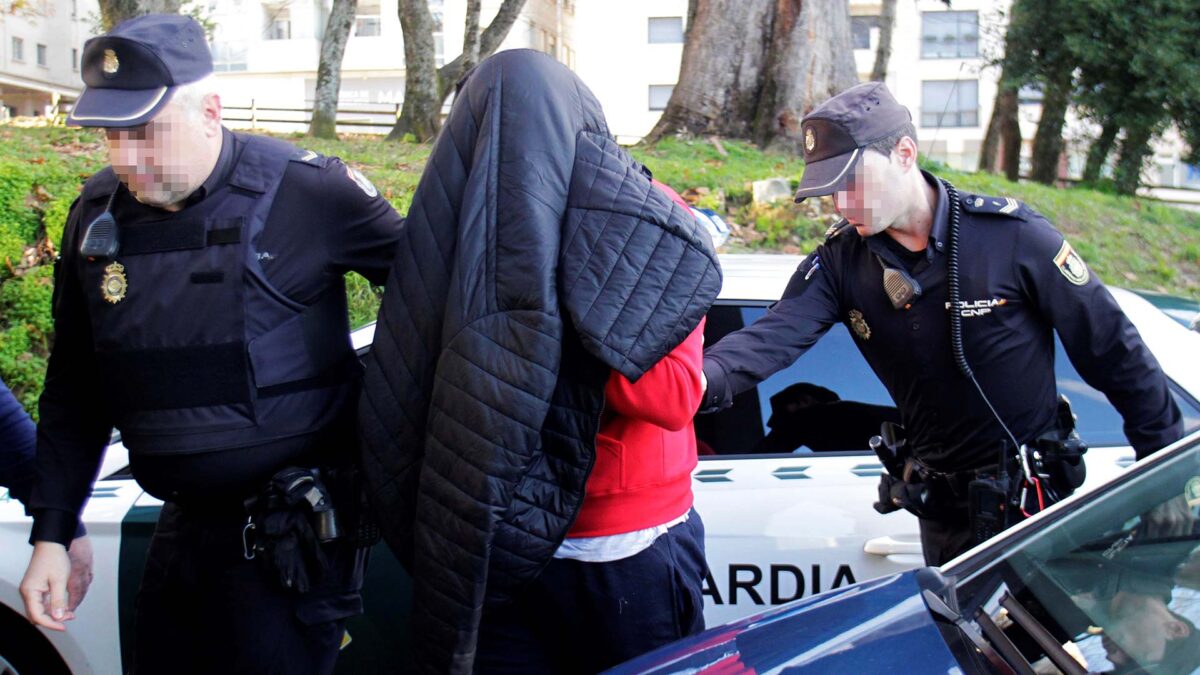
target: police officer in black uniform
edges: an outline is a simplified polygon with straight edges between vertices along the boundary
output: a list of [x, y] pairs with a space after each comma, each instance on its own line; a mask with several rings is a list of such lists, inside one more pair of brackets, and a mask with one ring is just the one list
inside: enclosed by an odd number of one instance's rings
[[345, 478], [357, 448], [351, 421], [360, 367], [349, 341], [344, 274], [351, 270], [383, 285], [403, 220], [360, 173], [342, 163], [267, 137], [232, 133], [221, 124], [221, 101], [212, 88], [212, 61], [201, 26], [189, 17], [152, 15], [131, 20], [86, 43], [81, 63], [86, 87], [67, 122], [106, 129], [111, 165], [88, 180], [69, 215], [56, 282], [54, 305], [56, 336], [40, 406], [36, 489], [32, 497], [34, 554], [21, 588], [28, 612], [36, 624], [63, 631], [68, 544], [114, 426], [129, 451], [132, 474], [149, 493], [166, 501], [148, 555], [135, 621], [134, 670], [139, 673], [222, 672], [330, 672], [349, 616], [361, 611], [360, 589], [366, 549], [350, 534], [356, 494]]
[[[822, 104], [801, 120], [806, 167], [796, 200], [832, 194], [843, 220], [829, 229], [826, 240], [800, 264], [780, 300], [756, 323], [726, 336], [706, 351], [704, 370], [707, 389], [701, 412], [729, 407], [732, 398], [795, 361], [837, 321], [848, 326], [862, 354], [898, 404], [904, 437], [891, 445], [901, 452], [894, 477], [884, 476], [880, 510], [904, 506], [918, 513], [926, 562], [941, 564], [975, 544], [991, 516], [995, 532], [1049, 500], [1051, 488], [1036, 466], [1024, 475], [1025, 462], [1067, 477], [1057, 485], [1060, 497], [1080, 481], [1079, 448], [1059, 404], [1055, 383], [1053, 331], [1057, 331], [1073, 364], [1088, 383], [1106, 394], [1125, 420], [1125, 433], [1140, 459], [1182, 435], [1182, 419], [1159, 366], [1103, 284], [1092, 274], [1061, 233], [1033, 209], [1011, 198], [961, 194], [951, 185], [918, 168], [916, 136], [909, 111], [897, 103], [883, 83], [865, 83], [851, 88]], [[1077, 453], [1060, 466], [1051, 466], [1050, 450], [1019, 453], [1016, 447], [1048, 436]]]

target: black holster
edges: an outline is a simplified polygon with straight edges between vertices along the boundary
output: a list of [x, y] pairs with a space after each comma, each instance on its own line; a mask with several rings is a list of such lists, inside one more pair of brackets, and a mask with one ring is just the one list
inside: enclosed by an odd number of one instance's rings
[[1067, 497], [1083, 484], [1086, 478], [1086, 464], [1083, 456], [1089, 449], [1076, 430], [1074, 417], [1068, 400], [1060, 394], [1054, 427], [1037, 438], [1032, 445], [1041, 458], [1041, 463], [1049, 482], [1049, 486], [1054, 492], [1055, 501]]
[[350, 540], [358, 546], [368, 546], [378, 539], [377, 532], [371, 540], [372, 529], [361, 496], [362, 490], [356, 468], [351, 466], [324, 469], [288, 467], [275, 474], [261, 493], [247, 500], [246, 507], [250, 515], [245, 530], [245, 554], [248, 559], [257, 559], [279, 580], [282, 586], [300, 593], [306, 592], [325, 575], [329, 565], [323, 545]]

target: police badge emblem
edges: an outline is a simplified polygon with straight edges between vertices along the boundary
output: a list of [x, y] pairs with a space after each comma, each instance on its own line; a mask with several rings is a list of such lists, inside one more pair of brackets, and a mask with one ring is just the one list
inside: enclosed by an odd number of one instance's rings
[[113, 49], [105, 49], [103, 55], [102, 72], [107, 75], [114, 75], [118, 72], [120, 65], [119, 59]]
[[101, 283], [101, 291], [105, 300], [110, 303], [115, 304], [121, 301], [125, 296], [127, 291], [128, 285], [126, 276], [124, 272], [124, 266], [115, 261], [105, 268], [103, 277]]
[[858, 309], [849, 311], [849, 319], [851, 327], [856, 335], [863, 340], [869, 340], [871, 335], [871, 331], [863, 315]]
[[1090, 278], [1090, 273], [1086, 265], [1080, 257], [1065, 239], [1053, 261], [1065, 278], [1073, 284], [1081, 286], [1087, 283]]
[[810, 153], [815, 149], [815, 135], [811, 127], [807, 129], [806, 128], [804, 141], [806, 151]]

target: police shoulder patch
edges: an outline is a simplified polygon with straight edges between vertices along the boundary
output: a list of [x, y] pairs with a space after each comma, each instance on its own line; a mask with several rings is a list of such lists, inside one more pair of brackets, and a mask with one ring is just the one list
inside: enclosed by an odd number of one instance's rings
[[1073, 284], [1081, 286], [1086, 284], [1090, 278], [1090, 271], [1084, 262], [1065, 239], [1053, 260], [1053, 261], [1065, 278]]
[[1026, 208], [1020, 201], [1010, 197], [992, 197], [980, 195], [963, 194], [960, 198], [963, 208], [968, 212], [980, 214], [991, 214], [1020, 219], [1024, 219]]
[[365, 175], [358, 170], [347, 165], [346, 169], [348, 177], [369, 197], [374, 198], [379, 194], [377, 189]]

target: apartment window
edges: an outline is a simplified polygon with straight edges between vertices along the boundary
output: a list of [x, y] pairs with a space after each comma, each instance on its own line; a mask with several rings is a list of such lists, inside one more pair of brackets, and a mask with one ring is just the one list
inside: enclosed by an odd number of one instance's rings
[[36, 62], [38, 66], [44, 67], [48, 67], [48, 52], [47, 45], [41, 44], [36, 44]]
[[563, 49], [563, 63], [569, 68], [573, 70], [575, 69], [575, 53], [573, 48], [564, 44]]
[[680, 44], [684, 42], [683, 21], [682, 17], [650, 17], [648, 21], [648, 41], [652, 44]]
[[546, 33], [545, 38], [545, 53], [557, 60], [558, 58], [558, 44], [556, 35], [552, 33]]
[[353, 35], [357, 37], [372, 37], [381, 35], [381, 6], [379, 0], [368, 0], [358, 2]]
[[851, 16], [851, 33], [853, 49], [870, 49], [871, 43], [871, 36], [872, 30], [878, 27], [879, 21], [879, 17], [875, 16]]
[[22, 38], [14, 37], [11, 40], [11, 57], [13, 61], [22, 62], [25, 60], [24, 53], [24, 42]]
[[972, 10], [959, 12], [926, 12], [922, 14], [922, 58], [928, 59], [949, 58], [966, 58], [978, 56], [978, 14]]
[[74, 72], [79, 72], [79, 57], [77, 48], [73, 48], [71, 51], [71, 58], [72, 68]]
[[243, 42], [214, 42], [211, 47], [214, 68], [215, 72], [234, 72], [247, 70], [247, 45]]
[[264, 38], [270, 40], [286, 40], [292, 38], [292, 29], [290, 17], [290, 9], [285, 5], [273, 5], [263, 4], [265, 19]]
[[649, 110], [654, 111], [661, 111], [665, 109], [673, 91], [674, 85], [649, 85]]
[[961, 81], [926, 81], [922, 83], [921, 127], [928, 128], [939, 127], [978, 127], [978, 80], [963, 80]]
[[444, 0], [430, 0], [429, 7], [433, 20], [433, 35], [435, 46], [435, 66], [440, 67], [445, 63], [444, 34]]
[[1018, 94], [1018, 100], [1020, 105], [1033, 104], [1041, 104], [1044, 97], [1043, 93], [1040, 88], [1034, 85], [1024, 85], [1020, 87]]

